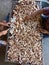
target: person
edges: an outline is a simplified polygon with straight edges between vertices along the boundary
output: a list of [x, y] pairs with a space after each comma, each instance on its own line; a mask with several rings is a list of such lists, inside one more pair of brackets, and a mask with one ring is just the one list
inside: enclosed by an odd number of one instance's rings
[[[40, 15], [43, 14], [45, 14], [43, 15], [47, 17], [45, 27], [47, 28], [45, 29], [40, 28], [40, 32], [44, 34], [49, 34], [49, 7], [44, 7], [46, 8], [42, 8], [36, 11], [31, 13], [30, 16], [26, 16], [24, 19], [24, 21], [27, 17], [28, 20], [29, 18], [33, 19], [33, 17], [34, 17], [40, 14]], [[44, 25], [44, 24], [43, 23], [43, 25]]]
[[[11, 14], [8, 14], [3, 21], [0, 22], [0, 38], [4, 36], [4, 38], [7, 33], [9, 29], [9, 23], [10, 25], [9, 20], [9, 15]], [[4, 40], [0, 39], [0, 45], [6, 45], [8, 43]]]

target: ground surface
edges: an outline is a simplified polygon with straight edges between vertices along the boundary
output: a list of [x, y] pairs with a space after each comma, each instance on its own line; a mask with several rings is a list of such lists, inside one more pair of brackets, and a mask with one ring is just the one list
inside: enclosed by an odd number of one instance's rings
[[4, 18], [11, 10], [11, 0], [0, 0], [0, 20], [4, 19]]

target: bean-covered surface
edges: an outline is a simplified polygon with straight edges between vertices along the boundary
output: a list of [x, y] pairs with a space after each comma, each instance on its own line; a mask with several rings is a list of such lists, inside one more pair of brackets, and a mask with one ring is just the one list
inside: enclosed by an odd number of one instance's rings
[[36, 3], [31, 0], [21, 0], [17, 2], [19, 3], [19, 4], [15, 6], [14, 10], [13, 11], [13, 15], [11, 19], [11, 22], [9, 31], [11, 35], [11, 36], [8, 37], [9, 47], [7, 52], [8, 60], [12, 62], [17, 62], [17, 60], [20, 64], [23, 63], [30, 63], [32, 65], [42, 65], [42, 43], [41, 45], [42, 41], [41, 43], [42, 39], [41, 34], [39, 31], [40, 25], [39, 21], [40, 17], [39, 15], [34, 17], [33, 18], [33, 19], [30, 18], [29, 20], [29, 18], [30, 14], [35, 11], [39, 9], [39, 7], [35, 4]]

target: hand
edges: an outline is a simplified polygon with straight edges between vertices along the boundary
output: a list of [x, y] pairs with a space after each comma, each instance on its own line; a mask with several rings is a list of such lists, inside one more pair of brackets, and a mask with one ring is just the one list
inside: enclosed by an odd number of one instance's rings
[[5, 35], [6, 35], [9, 29], [2, 31], [2, 34]]
[[0, 25], [9, 27], [10, 23], [7, 23], [3, 21], [4, 22], [0, 22]]
[[[11, 23], [7, 23], [3, 21], [4, 22], [0, 22], [1, 28], [0, 26], [0, 31], [1, 31], [0, 34], [0, 36], [5, 35], [6, 35], [9, 29], [4, 30], [4, 27], [9, 27], [9, 24]], [[1, 30], [2, 29], [2, 32]]]
[[40, 32], [44, 34], [48, 34], [49, 36], [49, 31], [48, 31], [44, 29], [40, 29]]

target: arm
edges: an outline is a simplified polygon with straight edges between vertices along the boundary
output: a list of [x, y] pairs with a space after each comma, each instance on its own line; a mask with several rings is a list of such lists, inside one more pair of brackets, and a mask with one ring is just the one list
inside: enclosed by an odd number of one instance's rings
[[31, 17], [36, 16], [40, 14], [44, 13], [44, 9], [39, 9], [41, 10], [38, 10], [34, 12], [32, 12], [30, 16], [33, 16]]
[[45, 7], [45, 8], [40, 9], [34, 12], [32, 12], [30, 16], [33, 16], [31, 17], [36, 16], [40, 14], [41, 16], [41, 14], [45, 14], [49, 13], [49, 7]]
[[[7, 23], [3, 21], [4, 22], [0, 22], [0, 25], [4, 27], [9, 27], [9, 24], [11, 23]], [[8, 29], [4, 30], [0, 32], [0, 38], [2, 35], [6, 35], [8, 31]], [[2, 30], [2, 27], [1, 28]]]
[[7, 23], [3, 21], [4, 22], [0, 22], [0, 25], [7, 26], [8, 28], [10, 23]]
[[44, 34], [48, 34], [49, 36], [49, 31], [48, 31], [44, 29], [40, 29], [39, 31]]
[[6, 35], [8, 31], [8, 30], [8, 29], [1, 32], [0, 33], [0, 38], [2, 35]]

